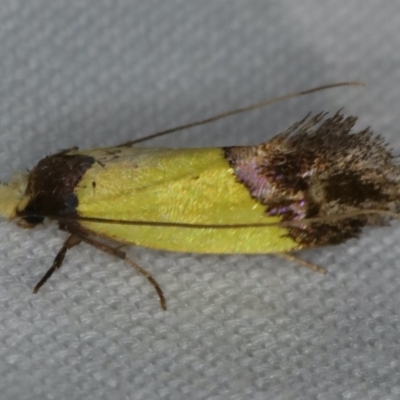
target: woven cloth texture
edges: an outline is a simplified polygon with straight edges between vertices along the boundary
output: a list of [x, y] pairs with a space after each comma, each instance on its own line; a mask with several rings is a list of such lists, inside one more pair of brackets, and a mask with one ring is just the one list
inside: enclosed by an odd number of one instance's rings
[[[69, 252], [64, 265], [36, 296], [30, 291], [51, 264], [66, 235], [50, 223], [29, 231], [4, 221], [0, 223], [0, 398], [6, 400], [207, 399], [324, 399], [400, 399], [400, 229], [398, 225], [366, 231], [361, 238], [342, 245], [303, 252], [302, 257], [329, 269], [326, 277], [272, 256], [203, 256], [129, 248], [129, 254], [158, 278], [166, 294], [169, 309], [163, 313], [152, 287], [130, 267], [83, 244]], [[358, 127], [370, 126], [390, 142], [396, 154], [400, 154], [400, 35], [400, 3], [396, 1], [356, 0], [251, 1], [227, 0], [3, 0], [0, 9], [0, 180], [7, 181], [14, 171], [25, 171], [47, 154], [77, 145], [82, 148], [107, 146], [297, 90], [345, 80], [362, 80], [367, 88], [342, 88], [321, 92], [149, 142], [145, 146], [217, 146], [260, 143], [311, 112], [339, 110], [359, 116]]]

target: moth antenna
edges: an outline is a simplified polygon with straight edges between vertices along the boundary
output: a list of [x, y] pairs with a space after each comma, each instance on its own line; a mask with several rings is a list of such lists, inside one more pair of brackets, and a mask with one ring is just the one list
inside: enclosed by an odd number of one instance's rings
[[207, 124], [227, 117], [261, 108], [293, 98], [332, 88], [348, 86], [365, 87], [365, 83], [354, 81], [347, 82], [343, 82], [319, 86], [314, 88], [285, 95], [269, 100], [221, 113], [206, 119], [187, 124], [161, 131], [136, 139], [129, 141], [115, 147], [124, 147], [129, 146], [162, 136], [180, 131], [198, 126]]

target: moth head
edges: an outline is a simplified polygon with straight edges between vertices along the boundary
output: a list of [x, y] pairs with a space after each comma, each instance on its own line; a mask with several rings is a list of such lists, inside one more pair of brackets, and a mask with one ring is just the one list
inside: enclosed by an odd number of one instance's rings
[[28, 174], [16, 174], [9, 183], [0, 183], [0, 216], [4, 217], [11, 221], [15, 219], [17, 215], [17, 211], [23, 207], [27, 200], [26, 197], [26, 191], [28, 179]]

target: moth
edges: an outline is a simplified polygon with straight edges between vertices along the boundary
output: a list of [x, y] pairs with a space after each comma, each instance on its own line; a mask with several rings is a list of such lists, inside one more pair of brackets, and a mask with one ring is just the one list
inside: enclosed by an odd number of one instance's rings
[[[384, 225], [397, 216], [400, 208], [400, 168], [381, 136], [375, 135], [369, 129], [353, 132], [357, 117], [345, 115], [340, 111], [331, 116], [324, 113], [306, 117], [266, 142], [257, 145], [216, 148], [141, 148], [135, 146], [141, 139], [113, 147], [84, 150], [72, 148], [45, 157], [28, 173], [18, 175], [8, 183], [0, 185], [0, 215], [24, 228], [33, 228], [47, 218], [57, 223], [60, 229], [69, 235], [56, 256], [51, 267], [35, 287], [35, 293], [61, 265], [68, 250], [83, 242], [125, 261], [146, 277], [158, 292], [162, 309], [166, 309], [166, 301], [160, 286], [150, 274], [127, 256], [121, 245], [131, 245], [171, 251], [216, 254], [275, 254], [298, 260], [290, 253], [303, 249], [340, 243], [359, 236], [364, 227]], [[229, 112], [195, 123], [151, 135], [150, 138], [208, 122], [255, 108], [296, 95], [306, 94], [329, 87], [348, 85], [344, 83], [309, 90]], [[305, 265], [320, 272], [325, 271], [321, 268], [300, 260]]]

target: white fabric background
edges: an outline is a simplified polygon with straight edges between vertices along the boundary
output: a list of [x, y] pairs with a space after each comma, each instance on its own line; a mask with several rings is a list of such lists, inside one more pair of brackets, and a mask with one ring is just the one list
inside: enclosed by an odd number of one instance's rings
[[[277, 258], [260, 256], [203, 256], [130, 249], [130, 254], [160, 281], [167, 297], [168, 312], [162, 312], [152, 287], [127, 266], [84, 245], [70, 252], [63, 266], [36, 296], [30, 291], [49, 266], [66, 236], [51, 224], [28, 232], [2, 221], [0, 228], [0, 395], [1, 399], [176, 399], [399, 399], [400, 393], [400, 267], [399, 226], [367, 231], [360, 240], [304, 253], [303, 257], [328, 268], [329, 275], [321, 276]], [[400, 155], [399, 125], [400, 121], [400, 3], [396, 1], [354, 0], [252, 1], [228, 0], [3, 0], [0, 9], [0, 180], [8, 180], [14, 171], [29, 168], [48, 153], [78, 144], [81, 148], [110, 145], [275, 96], [325, 83], [356, 79], [366, 82], [367, 89], [336, 89], [283, 103], [146, 144], [151, 145], [190, 146], [214, 146], [257, 143], [266, 140], [310, 111], [343, 109], [360, 116], [360, 128], [369, 125], [386, 137]]]

